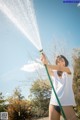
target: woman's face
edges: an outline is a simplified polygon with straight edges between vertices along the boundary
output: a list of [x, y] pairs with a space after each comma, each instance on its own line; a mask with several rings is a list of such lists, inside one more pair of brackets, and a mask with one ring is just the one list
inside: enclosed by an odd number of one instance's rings
[[62, 58], [58, 58], [57, 61], [57, 65], [65, 66], [65, 60]]

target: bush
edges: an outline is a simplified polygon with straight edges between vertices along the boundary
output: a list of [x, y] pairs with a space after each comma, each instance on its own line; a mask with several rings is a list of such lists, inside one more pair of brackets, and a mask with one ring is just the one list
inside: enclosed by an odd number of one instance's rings
[[44, 117], [48, 116], [48, 110], [50, 97], [51, 93], [50, 95], [51, 91], [51, 88], [49, 84], [48, 80], [36, 80], [33, 84], [31, 88], [32, 101], [33, 107], [34, 108], [32, 108], [34, 112], [36, 117]]
[[30, 101], [20, 100], [22, 101], [18, 100], [12, 100], [11, 104], [10, 102], [7, 109], [7, 111], [9, 114], [9, 120], [27, 120], [25, 119], [30, 120], [31, 120], [33, 116], [32, 110], [32, 106]]

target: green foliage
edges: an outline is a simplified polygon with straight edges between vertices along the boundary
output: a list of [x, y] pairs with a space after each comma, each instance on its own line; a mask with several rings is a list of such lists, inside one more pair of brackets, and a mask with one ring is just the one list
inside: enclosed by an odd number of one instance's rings
[[43, 116], [47, 116], [48, 114], [49, 100], [50, 98], [51, 88], [49, 84], [48, 80], [36, 80], [33, 84], [30, 90], [31, 91], [32, 99], [33, 107], [33, 111], [35, 111], [35, 115], [39, 117]]
[[16, 88], [15, 89], [13, 94], [13, 98], [20, 100], [21, 100], [25, 97], [23, 95], [22, 97], [21, 91], [19, 87], [18, 87]]
[[4, 112], [6, 107], [5, 103], [4, 105], [5, 101], [4, 98], [2, 94], [2, 92], [0, 92], [0, 112]]
[[80, 50], [79, 49], [75, 49], [74, 52], [73, 56], [74, 64], [74, 77], [73, 90], [74, 90], [75, 98], [77, 105], [76, 110], [77, 108], [77, 113], [76, 113], [79, 119], [80, 119]]
[[77, 106], [77, 115], [79, 119], [80, 117], [80, 106]]

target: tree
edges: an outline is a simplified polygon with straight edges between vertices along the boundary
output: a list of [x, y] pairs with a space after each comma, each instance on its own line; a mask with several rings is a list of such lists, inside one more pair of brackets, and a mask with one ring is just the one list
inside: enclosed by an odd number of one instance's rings
[[23, 100], [22, 101], [16, 100], [11, 100], [13, 101], [9, 103], [8, 110], [7, 110], [9, 114], [9, 120], [27, 120], [25, 119], [30, 120], [32, 117], [31, 106], [31, 102], [30, 102], [26, 100], [27, 101]]
[[73, 80], [74, 78], [73, 88], [75, 95], [75, 97], [77, 105], [77, 114], [80, 119], [80, 49], [75, 49], [74, 52], [73, 56], [74, 64], [74, 76]]
[[80, 105], [80, 50], [76, 49], [75, 49], [74, 53], [75, 53], [73, 57], [74, 63], [74, 90], [77, 104]]
[[2, 94], [2, 92], [0, 92], [0, 112], [4, 112], [6, 107], [4, 98]]
[[21, 91], [19, 88], [16, 88], [12, 96], [8, 98], [9, 105], [8, 106], [7, 111], [9, 114], [9, 120], [27, 120], [25, 119], [30, 120], [32, 118], [32, 114], [31, 109], [32, 106], [30, 101], [26, 100], [23, 100], [24, 96], [22, 96]]
[[36, 80], [33, 84], [30, 90], [31, 91], [33, 106], [33, 108], [35, 112], [36, 116], [39, 116], [37, 117], [42, 116], [47, 116], [48, 114], [49, 99], [50, 99], [51, 88], [49, 84], [48, 80]]

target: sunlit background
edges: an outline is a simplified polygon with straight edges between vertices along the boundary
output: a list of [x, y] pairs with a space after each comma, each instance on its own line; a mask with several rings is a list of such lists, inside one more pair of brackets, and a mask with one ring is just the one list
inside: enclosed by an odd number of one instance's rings
[[[33, 81], [37, 79], [38, 78], [42, 77], [43, 66], [41, 65], [39, 52], [36, 48], [19, 30], [8, 18], [9, 17], [5, 16], [0, 10], [0, 92], [2, 92], [5, 97], [10, 96], [13, 92], [13, 91], [16, 87], [20, 87], [21, 91], [22, 89], [22, 94], [27, 98], [29, 94], [29, 90]], [[44, 52], [45, 52], [51, 62], [55, 61], [54, 55], [62, 54], [66, 55], [71, 61], [72, 50], [75, 48], [80, 48], [80, 4], [75, 3], [71, 4], [67, 3], [63, 3], [63, 1], [62, 0], [58, 1], [54, 0], [33, 0], [37, 21], [40, 36]]]

